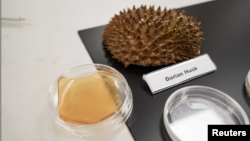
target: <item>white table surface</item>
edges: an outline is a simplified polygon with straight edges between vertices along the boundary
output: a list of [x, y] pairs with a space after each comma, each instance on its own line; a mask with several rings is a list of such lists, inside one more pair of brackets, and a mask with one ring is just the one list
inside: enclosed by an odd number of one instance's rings
[[[1, 36], [2, 42], [1, 46], [2, 48], [2, 69], [1, 73], [2, 83], [2, 136], [2, 141], [86, 141], [87, 139], [77, 138], [53, 122], [49, 113], [48, 100], [48, 90], [51, 84], [60, 74], [73, 67], [80, 65], [93, 63], [90, 57], [76, 31], [107, 24], [113, 15], [118, 13], [124, 8], [132, 7], [134, 5], [139, 6], [143, 4], [159, 6], [170, 8], [178, 8], [209, 1], [211, 0], [130, 0], [123, 1], [113, 0], [34, 0], [2, 0], [2, 17], [25, 18], [25, 21], [18, 22], [8, 21], [2, 21], [2, 32]], [[124, 125], [119, 132], [104, 141], [134, 141], [126, 125]]]

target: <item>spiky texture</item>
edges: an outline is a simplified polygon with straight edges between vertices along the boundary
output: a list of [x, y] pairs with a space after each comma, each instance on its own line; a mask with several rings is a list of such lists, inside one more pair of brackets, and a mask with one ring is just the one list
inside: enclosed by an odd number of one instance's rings
[[196, 22], [196, 18], [192, 17], [188, 17], [185, 15], [185, 11], [180, 12], [175, 9], [166, 10], [166, 7], [162, 12], [160, 7], [156, 10], [154, 10], [154, 6], [150, 6], [148, 9], [146, 6], [142, 6], [136, 9], [134, 5], [133, 9], [128, 9], [126, 12], [125, 10], [118, 15], [115, 15], [109, 23], [105, 28], [103, 35], [104, 43], [105, 47], [113, 54], [113, 58], [117, 59], [121, 62], [127, 67], [129, 64], [133, 64], [143, 66], [157, 66], [166, 65], [191, 58], [197, 56], [200, 52], [200, 48], [203, 32], [201, 32], [202, 28], [199, 28], [200, 22]]

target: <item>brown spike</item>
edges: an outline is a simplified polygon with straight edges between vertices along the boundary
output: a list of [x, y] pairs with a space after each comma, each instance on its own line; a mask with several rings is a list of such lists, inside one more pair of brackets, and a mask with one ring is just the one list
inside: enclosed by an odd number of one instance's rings
[[194, 17], [193, 18], [193, 22], [196, 22], [197, 19]]
[[138, 34], [142, 34], [140, 29], [138, 28], [137, 27], [136, 31]]
[[127, 44], [130, 46], [133, 46], [134, 44], [134, 40], [127, 40], [126, 43]]
[[168, 14], [171, 14], [172, 12], [171, 8], [170, 10], [169, 8]]
[[144, 28], [142, 26], [142, 22], [140, 20], [137, 28], [140, 29]]
[[156, 65], [159, 66], [161, 65], [159, 64], [161, 64], [159, 60], [155, 61]]
[[133, 6], [133, 10], [135, 10], [136, 9], [134, 4]]
[[130, 20], [133, 19], [133, 15], [129, 15], [128, 17]]
[[[171, 24], [170, 23], [169, 21], [164, 22], [166, 23], [165, 26], [166, 27], [167, 27]], [[166, 28], [167, 32], [169, 29], [170, 28]]]
[[164, 26], [162, 25], [157, 29], [160, 31], [162, 31], [164, 28]]
[[128, 13], [131, 14], [131, 10], [132, 9], [128, 8]]
[[120, 52], [127, 52], [127, 49], [128, 48], [124, 47], [120, 49]]
[[151, 51], [159, 51], [159, 47], [156, 48]]
[[152, 62], [150, 58], [148, 58], [147, 62], [148, 64], [152, 64]]
[[143, 47], [145, 43], [141, 40], [139, 40], [135, 42], [135, 46], [141, 48]]
[[144, 8], [143, 7], [142, 3], [140, 9]]
[[136, 25], [134, 19], [132, 21], [131, 19], [131, 24], [132, 30]]
[[133, 45], [130, 49], [131, 54], [132, 53], [136, 52], [136, 49]]
[[150, 34], [146, 34], [145, 37], [147, 41], [148, 42], [152, 40], [153, 38]]
[[182, 21], [183, 19], [182, 15], [179, 19], [179, 21]]
[[132, 39], [134, 39], [138, 36], [137, 35], [135, 32], [131, 32]]
[[165, 63], [166, 66], [168, 63], [168, 59], [167, 58], [162, 61]]
[[146, 52], [151, 50], [149, 48], [149, 47], [145, 46], [147, 47], [145, 47], [141, 50], [145, 52], [146, 50]]
[[180, 13], [183, 15], [185, 15], [186, 11], [184, 10]]
[[125, 33], [122, 33], [122, 36], [125, 40], [127, 37]]
[[160, 14], [161, 12], [157, 10], [156, 15], [160, 16]]
[[152, 33], [151, 34], [154, 36], [158, 33], [155, 33], [158, 31], [154, 30], [150, 32]]
[[167, 49], [161, 49], [162, 54], [163, 53], [167, 53]]
[[195, 26], [200, 26], [201, 22], [197, 22], [196, 24], [195, 22]]
[[161, 11], [161, 7], [159, 6], [157, 10], [157, 11]]
[[165, 13], [167, 10], [166, 6], [163, 11]]
[[124, 62], [125, 68], [130, 64], [129, 62], [125, 62], [125, 64]]
[[182, 61], [184, 59], [180, 58], [180, 56], [175, 56], [175, 59], [178, 61]]
[[144, 55], [141, 51], [139, 54], [139, 58], [140, 56], [141, 58], [145, 56]]
[[174, 43], [172, 40], [168, 40], [164, 43], [167, 45], [170, 45]]
[[180, 12], [178, 10], [176, 14], [178, 17], [180, 14]]
[[149, 34], [150, 29], [149, 28], [148, 26], [145, 30], [145, 34]]
[[185, 60], [187, 60], [190, 59], [184, 56], [180, 57], [184, 59]]
[[154, 25], [155, 29], [156, 29], [162, 24], [160, 22], [156, 22]]
[[149, 21], [147, 20], [146, 19], [145, 23], [147, 26], [148, 28], [149, 24]]
[[151, 21], [152, 21], [153, 17], [152, 15], [150, 16], [149, 16], [148, 20]]
[[134, 17], [133, 16], [133, 21], [136, 23], [138, 23], [138, 18]]
[[138, 20], [142, 19], [141, 18], [141, 15], [139, 11], [138, 12], [137, 14], [136, 12]]
[[123, 15], [122, 11], [120, 11], [120, 15]]
[[173, 33], [173, 31], [168, 31], [167, 33], [168, 35], [172, 35]]
[[163, 12], [163, 14], [161, 16], [162, 19], [165, 20], [166, 14], [166, 12]]
[[145, 6], [142, 5], [141, 11], [142, 9], [143, 13], [145, 10]]
[[136, 38], [136, 40], [142, 40], [142, 36], [140, 35], [139, 34]]
[[150, 46], [151, 48], [155, 48], [159, 46], [158, 45], [156, 42], [157, 41], [153, 42], [152, 43]]
[[135, 10], [135, 12], [137, 15], [140, 14], [140, 9], [139, 8]]
[[150, 57], [153, 58], [155, 57], [155, 53], [153, 52], [151, 52]]
[[144, 66], [144, 62], [142, 61], [140, 61], [139, 64], [140, 66]]
[[119, 16], [115, 14], [115, 18], [119, 18]]
[[139, 57], [136, 55], [135, 54], [132, 58], [132, 61], [135, 62], [139, 60]]

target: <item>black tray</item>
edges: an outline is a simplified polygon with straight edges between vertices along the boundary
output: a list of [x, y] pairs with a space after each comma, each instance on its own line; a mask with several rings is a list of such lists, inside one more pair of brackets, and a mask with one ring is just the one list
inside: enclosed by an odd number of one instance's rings
[[[129, 65], [126, 69], [121, 63], [116, 60], [111, 58], [112, 55], [103, 47], [103, 42], [102, 35], [105, 26], [98, 27], [79, 31], [79, 34], [91, 57], [94, 63], [104, 64], [113, 67], [123, 74], [127, 80], [133, 94], [134, 105], [132, 113], [127, 122], [127, 124], [132, 134], [136, 141], [155, 141], [170, 140], [163, 123], [163, 111], [165, 103], [170, 94], [183, 87], [193, 85], [200, 85], [212, 87], [226, 93], [236, 100], [243, 108], [250, 118], [250, 100], [246, 92], [244, 85], [245, 79], [250, 67], [250, 0], [222, 0], [220, 1], [215, 1], [179, 9], [177, 10], [185, 10], [188, 16], [194, 16], [201, 22], [201, 26], [203, 29], [205, 41], [202, 42], [201, 50], [201, 54], [208, 53], [219, 69], [215, 72], [177, 86], [154, 95], [152, 95], [146, 83], [142, 79], [142, 75], [161, 68], [163, 67], [141, 67], [133, 65]], [[162, 8], [168, 5], [163, 3]], [[110, 15], [111, 18], [114, 15]]]

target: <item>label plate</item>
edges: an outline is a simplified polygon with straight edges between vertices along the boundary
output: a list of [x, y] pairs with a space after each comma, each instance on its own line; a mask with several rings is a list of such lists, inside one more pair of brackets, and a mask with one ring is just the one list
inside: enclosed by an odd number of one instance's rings
[[167, 89], [177, 85], [188, 81], [206, 74], [217, 70], [217, 68], [213, 61], [211, 59], [208, 54], [204, 54], [192, 59], [167, 67], [143, 75], [143, 80], [145, 80], [149, 86], [150, 89], [153, 94], [155, 94], [159, 92]]

